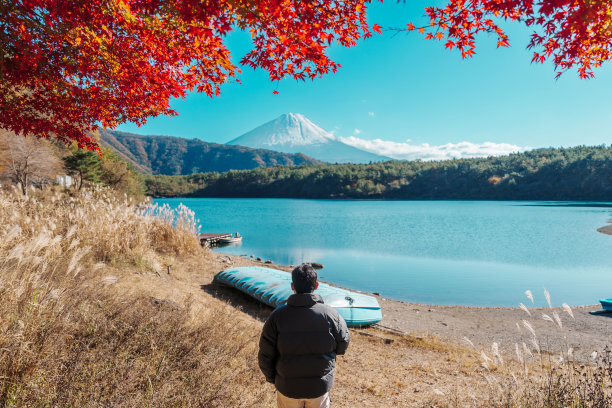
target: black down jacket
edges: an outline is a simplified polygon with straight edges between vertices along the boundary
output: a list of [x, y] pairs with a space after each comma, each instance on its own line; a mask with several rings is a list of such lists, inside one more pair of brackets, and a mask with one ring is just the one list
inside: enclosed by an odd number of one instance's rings
[[349, 343], [350, 337], [345, 321], [334, 308], [323, 304], [322, 298], [318, 294], [306, 293], [293, 295], [288, 298], [287, 305], [278, 308], [272, 312], [264, 326], [260, 340], [258, 359], [259, 365], [268, 382], [274, 383], [279, 392], [290, 398], [317, 398], [329, 391], [333, 385], [336, 355], [345, 353]]

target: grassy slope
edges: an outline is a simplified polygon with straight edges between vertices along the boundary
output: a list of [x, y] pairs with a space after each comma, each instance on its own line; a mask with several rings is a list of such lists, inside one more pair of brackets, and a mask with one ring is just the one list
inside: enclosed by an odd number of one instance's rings
[[[187, 210], [179, 214], [176, 229], [171, 226], [177, 214], [154, 208], [140, 210], [105, 191], [87, 192], [75, 198], [52, 192], [33, 192], [27, 199], [14, 192], [0, 192], [0, 335], [0, 407], [58, 406], [119, 407], [274, 407], [274, 389], [265, 383], [256, 365], [257, 343], [262, 323], [271, 310], [233, 290], [210, 285], [213, 274], [229, 265], [252, 264], [251, 260], [214, 254], [200, 248], [193, 232], [193, 217]], [[347, 356], [340, 357], [336, 384], [331, 395], [336, 407], [449, 406], [494, 406], [509, 397], [519, 405], [522, 394], [531, 397], [535, 406], [544, 406], [541, 400], [546, 379], [536, 365], [526, 375], [518, 362], [482, 361], [478, 351], [453, 347], [435, 339], [388, 333], [377, 329], [351, 330], [353, 339]]]

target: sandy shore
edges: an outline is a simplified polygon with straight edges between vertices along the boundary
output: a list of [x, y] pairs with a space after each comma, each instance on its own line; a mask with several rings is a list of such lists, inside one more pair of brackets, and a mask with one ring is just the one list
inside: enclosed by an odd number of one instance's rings
[[612, 224], [609, 224], [609, 225], [602, 227], [596, 230], [598, 231], [598, 232], [609, 235], [612, 235]]
[[[535, 331], [540, 347], [545, 350], [558, 351], [568, 346], [573, 348], [574, 352], [585, 355], [608, 346], [612, 346], [612, 313], [603, 313], [600, 305], [572, 307], [574, 318], [561, 308], [546, 308], [530, 309], [531, 316], [519, 308], [502, 308], [426, 305], [397, 301], [376, 296], [383, 311], [383, 320], [380, 324], [383, 328], [417, 336], [435, 336], [446, 342], [464, 346], [469, 345], [467, 339], [477, 347], [488, 348], [496, 341], [504, 349], [514, 349], [514, 343], [530, 342], [532, 337], [522, 320], [529, 322]], [[260, 265], [290, 271], [290, 267], [281, 265], [267, 264], [242, 256], [215, 253], [216, 257], [228, 267], [233, 266]], [[557, 313], [562, 323], [561, 329], [556, 323], [545, 320], [543, 314], [553, 318], [553, 313]], [[529, 301], [525, 299], [526, 306]]]
[[[598, 306], [573, 308], [575, 320], [561, 310], [555, 310], [563, 321], [563, 330], [540, 317], [542, 311], [552, 316], [552, 310], [531, 310], [531, 318], [521, 309], [454, 307], [421, 305], [379, 298], [384, 317], [381, 326], [351, 330], [351, 345], [347, 354], [338, 358], [338, 369], [332, 394], [333, 406], [337, 408], [376, 407], [492, 407], [491, 399], [498, 399], [510, 392], [518, 393], [534, 384], [541, 387], [546, 377], [541, 374], [543, 362], [556, 361], [561, 351], [573, 346], [575, 358], [586, 360], [592, 352], [610, 344], [612, 329], [612, 319], [605, 315], [591, 315], [588, 311], [599, 310]], [[273, 309], [235, 289], [211, 283], [215, 274], [230, 267], [259, 265], [289, 271], [290, 267], [264, 263], [245, 257], [207, 252], [175, 260], [169, 274], [165, 267], [156, 272], [123, 273], [117, 283], [118, 290], [143, 294], [179, 305], [189, 304], [195, 325], [200, 315], [219, 308], [227, 311], [226, 316], [240, 324], [245, 334], [257, 342], [264, 322]], [[532, 336], [522, 325], [519, 333], [517, 326], [524, 318], [534, 326], [540, 348], [551, 351], [553, 355], [537, 354], [535, 346], [531, 342]], [[259, 407], [275, 408], [273, 387], [264, 383], [263, 376], [257, 371], [250, 374], [261, 380], [261, 387], [269, 387]], [[529, 375], [517, 361], [515, 343], [528, 354], [522, 354], [529, 367]], [[493, 342], [498, 343], [503, 362], [495, 362]], [[256, 354], [252, 353], [243, 366], [256, 366]], [[473, 347], [463, 339], [464, 335], [473, 343]]]
[[[522, 320], [527, 320], [535, 330], [542, 349], [559, 350], [567, 345], [577, 351], [588, 353], [612, 345], [612, 313], [602, 313], [600, 305], [572, 307], [574, 318], [560, 308], [547, 309], [530, 309], [531, 316], [521, 309], [515, 308], [467, 307], [455, 306], [431, 306], [408, 303], [385, 299], [379, 299], [383, 312], [383, 325], [405, 332], [431, 334], [453, 342], [466, 342], [465, 337], [478, 346], [485, 347], [495, 341], [501, 345], [511, 345], [528, 340], [532, 337]], [[543, 319], [543, 313], [553, 318], [553, 311], [558, 314], [562, 323], [561, 328], [555, 323]]]

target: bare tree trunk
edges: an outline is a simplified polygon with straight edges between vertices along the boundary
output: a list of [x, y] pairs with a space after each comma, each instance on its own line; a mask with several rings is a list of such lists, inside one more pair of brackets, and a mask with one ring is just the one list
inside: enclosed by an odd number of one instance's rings
[[84, 175], [82, 171], [79, 171], [79, 181], [78, 190], [80, 193], [83, 183]]
[[23, 183], [21, 183], [22, 189], [22, 191], [23, 195], [27, 195], [28, 185], [28, 183], [27, 185], [28, 179], [27, 174], [24, 174], [23, 179]]

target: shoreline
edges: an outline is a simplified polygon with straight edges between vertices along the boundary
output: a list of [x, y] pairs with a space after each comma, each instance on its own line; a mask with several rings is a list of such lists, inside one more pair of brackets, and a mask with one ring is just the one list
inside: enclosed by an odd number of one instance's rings
[[[601, 227], [596, 230], [599, 232], [608, 235], [612, 235], [612, 223], [605, 226]], [[612, 221], [611, 219], [610, 221]]]
[[[503, 349], [514, 350], [514, 344], [530, 343], [532, 336], [522, 320], [528, 321], [535, 331], [541, 348], [553, 352], [571, 347], [578, 354], [589, 354], [606, 346], [612, 346], [612, 313], [598, 313], [602, 310], [600, 305], [571, 306], [574, 319], [562, 307], [546, 308], [529, 308], [530, 315], [520, 308], [500, 307], [428, 305], [390, 299], [362, 291], [354, 291], [377, 298], [383, 314], [383, 320], [377, 325], [383, 329], [415, 336], [432, 336], [461, 347], [471, 346], [489, 348], [494, 341]], [[214, 256], [227, 266], [223, 269], [240, 266], [263, 266], [290, 272], [290, 266], [258, 261], [243, 255], [236, 255], [210, 251]], [[557, 314], [561, 320], [562, 328], [555, 323], [542, 318], [543, 313], [553, 319], [553, 314]]]

